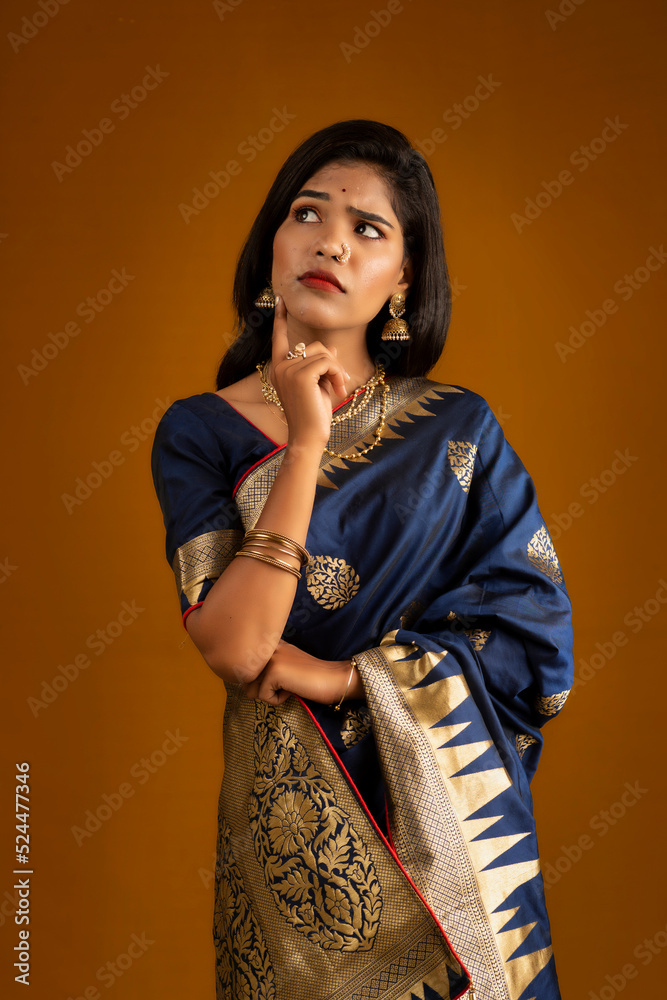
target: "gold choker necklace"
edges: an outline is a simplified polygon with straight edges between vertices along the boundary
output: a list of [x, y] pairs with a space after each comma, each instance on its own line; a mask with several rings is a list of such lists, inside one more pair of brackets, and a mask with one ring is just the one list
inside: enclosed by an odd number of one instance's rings
[[[344, 413], [332, 417], [332, 426], [336, 425], [357, 415], [368, 405], [378, 386], [382, 386], [382, 396], [380, 418], [374, 442], [360, 452], [356, 452], [352, 454], [339, 454], [325, 447], [324, 452], [333, 457], [350, 460], [356, 460], [360, 459], [381, 442], [381, 437], [384, 430], [389, 386], [385, 380], [385, 372], [382, 365], [376, 364], [374, 372], [366, 382], [353, 391], [351, 405]], [[259, 372], [262, 393], [267, 404], [275, 403], [283, 413], [285, 411], [275, 388], [269, 380], [268, 373], [270, 361], [255, 365]], [[364, 396], [359, 403], [358, 398], [363, 391]]]

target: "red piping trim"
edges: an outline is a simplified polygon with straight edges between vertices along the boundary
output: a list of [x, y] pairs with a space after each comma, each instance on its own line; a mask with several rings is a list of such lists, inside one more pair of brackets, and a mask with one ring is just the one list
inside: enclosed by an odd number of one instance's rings
[[[238, 489], [244, 480], [255, 468], [282, 449], [286, 447], [287, 443], [279, 445], [274, 441], [234, 407], [230, 403], [229, 405], [248, 423], [256, 429], [261, 434], [276, 446], [274, 449], [259, 459], [243, 473], [233, 488], [232, 494], [233, 499]], [[345, 399], [332, 409], [332, 414], [351, 399], [354, 394], [352, 393]], [[224, 403], [229, 403], [225, 399]]]
[[[286, 444], [279, 445], [272, 439], [262, 431], [250, 420], [223, 397], [217, 396], [221, 399], [243, 418], [249, 424], [253, 427], [268, 440], [276, 446], [273, 450], [258, 460], [251, 466], [246, 471], [237, 482], [232, 491], [232, 498], [234, 497], [238, 489], [243, 481], [250, 472], [277, 452], [286, 447]], [[190, 612], [201, 606], [203, 603], [203, 600], [191, 606], [183, 615], [182, 618], [183, 625], [186, 630], [185, 621]], [[353, 393], [331, 410], [333, 413], [351, 399], [354, 394]]]
[[246, 470], [235, 485], [232, 491], [232, 499], [233, 497], [244, 480], [250, 473], [254, 469], [279, 451], [286, 447], [285, 445], [278, 446], [258, 460]]
[[[258, 427], [242, 413], [227, 400], [223, 397], [219, 397], [240, 415], [246, 422], [252, 426], [264, 437], [278, 447], [285, 447], [281, 446], [270, 437]], [[215, 395], [219, 395], [216, 391]]]
[[346, 769], [339, 755], [330, 742], [310, 709], [300, 697], [295, 695], [312, 720], [338, 765], [347, 779], [371, 823], [389, 851], [408, 882], [434, 920], [453, 954], [459, 962], [464, 973], [469, 978], [469, 985], [460, 993], [451, 999], [457, 1000], [469, 990], [472, 984], [470, 973], [454, 949], [444, 929], [430, 906], [424, 898], [411, 877], [403, 866], [393, 845], [382, 832]]
[[182, 623], [187, 632], [187, 629], [185, 623], [187, 616], [194, 610], [199, 607], [205, 602], [199, 601], [187, 609], [184, 613], [182, 617]]
[[[335, 406], [332, 410], [332, 413], [335, 413], [337, 409], [338, 409], [351, 399], [355, 393], [351, 393], [348, 397]], [[363, 392], [367, 391], [364, 387]], [[361, 395], [361, 393], [358, 394]]]
[[[238, 413], [242, 418], [276, 446], [272, 451], [256, 461], [253, 465], [248, 468], [235, 485], [232, 492], [233, 497], [243, 481], [251, 471], [287, 445], [279, 445], [272, 439], [262, 431], [251, 421], [223, 397], [218, 397]], [[194, 610], [202, 605], [204, 601], [200, 601], [186, 610], [182, 617], [183, 627], [187, 629], [185, 625], [185, 621], [188, 615]], [[333, 408], [332, 413], [351, 399], [353, 394]], [[216, 392], [212, 394], [218, 395]]]

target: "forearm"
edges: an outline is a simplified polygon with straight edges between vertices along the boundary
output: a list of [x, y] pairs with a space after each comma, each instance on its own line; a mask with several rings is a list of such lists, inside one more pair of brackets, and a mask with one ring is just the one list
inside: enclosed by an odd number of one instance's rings
[[[278, 644], [291, 609], [298, 581], [295, 576], [283, 569], [254, 558], [236, 557], [213, 585], [201, 607], [193, 611], [186, 620], [188, 632], [212, 670], [226, 681], [247, 682], [254, 679], [265, 666]], [[304, 546], [312, 512], [321, 450], [288, 444], [279, 470], [255, 527], [280, 533]], [[298, 559], [263, 547], [257, 550], [300, 568]]]
[[283, 640], [278, 645], [271, 659], [262, 672], [253, 680], [244, 685], [246, 697], [264, 700], [273, 705], [280, 704], [293, 694], [306, 699], [340, 708], [345, 700], [366, 698], [358, 668], [353, 666], [352, 660], [325, 660], [313, 656]]

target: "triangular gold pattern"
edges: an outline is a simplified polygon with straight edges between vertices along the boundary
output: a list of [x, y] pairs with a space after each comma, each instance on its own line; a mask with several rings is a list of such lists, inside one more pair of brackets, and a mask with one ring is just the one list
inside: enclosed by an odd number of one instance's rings
[[512, 785], [505, 767], [495, 767], [456, 777], [457, 773], [479, 759], [492, 744], [490, 740], [441, 746], [464, 732], [468, 725], [437, 726], [445, 705], [450, 713], [471, 695], [462, 673], [441, 678], [430, 684], [415, 688], [447, 653], [428, 653], [407, 663], [405, 657], [414, 652], [414, 647], [391, 645], [391, 634], [383, 639], [384, 652], [391, 662], [401, 661], [401, 689], [406, 700], [431, 745], [444, 787], [459, 819], [486, 912], [494, 932], [494, 943], [504, 965], [510, 1000], [517, 1000], [551, 958], [552, 946], [511, 959], [510, 957], [529, 935], [535, 924], [531, 922], [507, 931], [501, 931], [518, 909], [497, 911], [516, 889], [539, 874], [540, 867], [538, 859], [490, 866], [514, 846], [531, 834], [531, 830], [478, 840], [474, 839], [503, 817], [467, 820]]
[[[435, 383], [428, 379], [398, 377], [390, 379], [387, 400], [386, 422], [382, 440], [401, 439], [400, 422], [414, 423], [415, 418], [436, 415], [421, 404], [430, 401], [437, 401], [449, 393], [461, 394], [463, 390], [445, 384]], [[251, 470], [243, 479], [234, 496], [245, 530], [253, 527], [258, 520], [285, 454], [282, 449], [274, 453]], [[373, 443], [374, 435], [380, 416], [380, 394], [376, 395], [360, 414], [333, 426], [328, 447], [341, 454], [357, 453]], [[359, 459], [350, 461], [323, 454], [316, 482], [320, 486], [332, 489], [339, 489], [335, 481], [337, 473], [358, 465], [373, 464], [375, 451]]]
[[[418, 418], [436, 416], [435, 412], [423, 405], [430, 401], [440, 401], [443, 395], [450, 393], [461, 393], [462, 390], [444, 384], [434, 383], [427, 379], [396, 378], [389, 381], [390, 388], [387, 398], [387, 410], [382, 440], [403, 439], [404, 435], [400, 432], [401, 422], [411, 424]], [[378, 394], [358, 416], [334, 426], [329, 444], [330, 449], [342, 454], [359, 452], [373, 443], [380, 414], [380, 395]], [[351, 465], [374, 462], [374, 452], [369, 452], [367, 456], [354, 460], [346, 460], [326, 455], [318, 474], [317, 485], [338, 489], [333, 480], [337, 471], [349, 469]]]

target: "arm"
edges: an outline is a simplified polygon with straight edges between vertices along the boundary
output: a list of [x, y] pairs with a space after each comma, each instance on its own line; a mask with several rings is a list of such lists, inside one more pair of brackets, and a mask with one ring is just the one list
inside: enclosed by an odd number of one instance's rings
[[[344, 371], [331, 352], [318, 343], [310, 344], [307, 359], [284, 360], [289, 348], [286, 313], [282, 300], [277, 300], [273, 335], [273, 366], [274, 378], [288, 418], [289, 437], [282, 464], [256, 527], [277, 531], [304, 545], [311, 516], [320, 457], [329, 435], [332, 409], [330, 387], [341, 397], [345, 398]], [[205, 601], [187, 616], [188, 633], [213, 671], [229, 682], [251, 682], [260, 673], [278, 645], [293, 603], [297, 582], [294, 576], [279, 568], [255, 559], [235, 558], [222, 572], [208, 592]], [[280, 558], [299, 568], [297, 560], [281, 554]]]
[[293, 694], [305, 699], [334, 706], [344, 700], [364, 698], [364, 691], [358, 668], [352, 669], [352, 660], [330, 661], [315, 657], [281, 639], [276, 649], [263, 671], [252, 681], [244, 686], [247, 698], [263, 700], [272, 705], [280, 705]]
[[520, 757], [525, 773], [532, 775], [539, 757], [542, 725], [557, 714], [565, 700], [573, 675], [570, 605], [562, 574], [536, 500], [534, 485], [489, 409], [485, 409], [478, 432], [468, 440], [477, 446], [474, 470], [467, 497], [465, 515], [456, 544], [434, 568], [434, 574], [420, 599], [420, 615], [404, 627], [386, 633], [376, 647], [357, 656], [371, 712], [380, 711], [384, 673], [411, 703], [422, 697], [435, 725], [462, 727], [461, 743], [492, 740], [515, 773]]
[[[202, 605], [187, 617], [188, 633], [211, 669], [223, 679], [233, 682], [247, 682], [253, 680], [262, 669], [272, 654], [281, 636], [291, 609], [298, 581], [294, 576], [279, 568], [255, 559], [234, 558], [214, 584]], [[296, 448], [291, 451], [289, 445], [257, 526], [279, 532], [304, 545], [312, 510], [316, 479], [321, 452]], [[299, 568], [296, 558], [282, 554], [279, 558]]]

